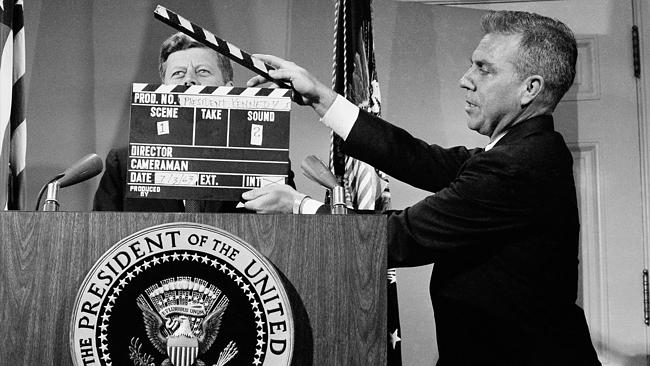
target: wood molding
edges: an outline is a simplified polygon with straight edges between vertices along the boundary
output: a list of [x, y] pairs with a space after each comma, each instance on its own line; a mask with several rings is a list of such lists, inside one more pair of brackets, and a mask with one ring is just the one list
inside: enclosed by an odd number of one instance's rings
[[634, 19], [633, 20], [639, 31], [639, 43], [641, 62], [641, 77], [636, 79], [637, 87], [638, 120], [639, 128], [640, 163], [641, 173], [642, 213], [643, 236], [645, 256], [645, 267], [649, 268], [650, 258], [650, 145], [650, 36], [650, 27], [645, 26], [650, 19], [650, 5], [645, 1], [633, 0], [632, 2]]
[[606, 363], [604, 350], [608, 349], [609, 341], [607, 279], [607, 266], [606, 253], [601, 236], [600, 187], [599, 181], [598, 142], [575, 142], [568, 144], [574, 160], [574, 170], [580, 218], [580, 272], [579, 295], [582, 299], [582, 304], [591, 332], [592, 339], [600, 358], [601, 362]]
[[598, 39], [596, 35], [578, 35], [576, 39], [578, 50], [578, 56], [576, 64], [576, 74], [574, 82], [560, 102], [569, 101], [595, 100], [600, 99], [600, 71], [599, 60]]

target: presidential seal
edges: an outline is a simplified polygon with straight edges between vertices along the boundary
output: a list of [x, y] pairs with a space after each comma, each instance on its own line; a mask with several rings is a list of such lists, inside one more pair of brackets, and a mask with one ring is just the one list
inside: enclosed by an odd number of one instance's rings
[[72, 358], [75, 365], [191, 366], [290, 365], [293, 351], [294, 337], [293, 319], [288, 297], [280, 276], [268, 260], [238, 237], [217, 228], [193, 223], [172, 223], [149, 228], [136, 233], [118, 242], [99, 259], [87, 275], [77, 295], [71, 322], [70, 343]]

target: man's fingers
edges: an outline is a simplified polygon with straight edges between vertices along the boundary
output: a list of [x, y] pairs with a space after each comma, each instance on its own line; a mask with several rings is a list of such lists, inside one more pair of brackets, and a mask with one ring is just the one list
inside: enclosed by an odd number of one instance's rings
[[286, 190], [286, 187], [290, 187], [286, 185], [282, 184], [283, 185], [269, 185], [254, 189], [247, 191], [242, 194], [242, 198], [246, 200], [252, 200], [270, 193], [276, 190]]
[[244, 203], [245, 208], [249, 210], [257, 211], [259, 213], [266, 213], [273, 212], [272, 210], [274, 207], [273, 203], [274, 199], [271, 195], [267, 194], [262, 194]]
[[242, 198], [248, 201], [255, 199], [265, 194], [264, 187], [260, 188], [259, 188], [248, 191], [242, 193]]
[[294, 63], [292, 63], [281, 58], [273, 55], [263, 54], [253, 54], [252, 56], [259, 59], [265, 63], [277, 69], [280, 68], [284, 68], [289, 66]]
[[264, 187], [259, 188], [249, 191], [243, 193], [241, 197], [245, 200], [244, 207], [249, 210], [257, 211], [259, 213], [291, 213], [293, 208], [294, 196], [300, 194], [288, 185], [269, 185]]
[[286, 69], [279, 69], [275, 70], [270, 70], [269, 75], [273, 78], [277, 80], [282, 80], [290, 82], [292, 82], [292, 78], [296, 76], [296, 70]]
[[247, 87], [255, 87], [262, 84], [269, 82], [269, 80], [264, 77], [260, 75], [253, 77], [247, 81]]

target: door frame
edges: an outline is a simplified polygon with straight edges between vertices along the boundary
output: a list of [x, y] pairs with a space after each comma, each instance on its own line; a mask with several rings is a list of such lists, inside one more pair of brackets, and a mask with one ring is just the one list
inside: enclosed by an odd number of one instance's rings
[[[639, 37], [639, 54], [641, 58], [640, 63], [641, 69], [640, 78], [636, 77], [638, 114], [641, 182], [642, 208], [642, 225], [644, 256], [644, 267], [648, 269], [650, 261], [650, 27], [648, 23], [650, 20], [650, 5], [647, 1], [641, 0], [631, 0], [633, 13], [633, 24], [638, 27]], [[650, 329], [646, 324], [646, 354], [650, 354], [650, 344], [647, 343], [650, 336]], [[643, 278], [641, 272], [639, 278]], [[639, 319], [640, 323], [644, 319]]]

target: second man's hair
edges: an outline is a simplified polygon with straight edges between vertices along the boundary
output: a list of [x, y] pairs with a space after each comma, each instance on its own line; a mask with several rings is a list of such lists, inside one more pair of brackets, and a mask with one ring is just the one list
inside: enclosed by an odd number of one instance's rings
[[[179, 32], [172, 35], [163, 42], [160, 49], [159, 70], [161, 80], [164, 80], [164, 76], [166, 71], [166, 62], [170, 54], [175, 52], [192, 48], [210, 48], [181, 32]], [[233, 80], [233, 69], [230, 60], [226, 57], [220, 54], [215, 51], [219, 68], [226, 83]]]

